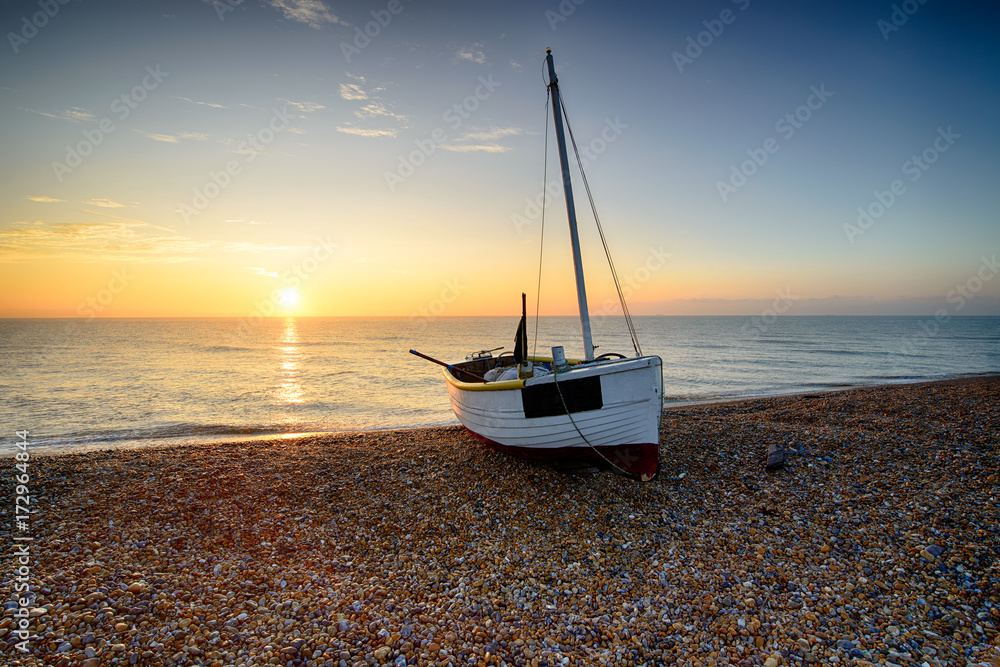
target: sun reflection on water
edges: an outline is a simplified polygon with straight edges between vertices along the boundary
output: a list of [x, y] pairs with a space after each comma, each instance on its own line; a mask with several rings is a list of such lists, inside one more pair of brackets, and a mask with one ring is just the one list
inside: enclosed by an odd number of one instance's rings
[[293, 318], [287, 318], [281, 344], [278, 348], [280, 355], [281, 377], [277, 390], [278, 399], [286, 403], [302, 403], [304, 399], [304, 392], [300, 383], [300, 372], [299, 363], [302, 355], [298, 343], [298, 332], [296, 322]]

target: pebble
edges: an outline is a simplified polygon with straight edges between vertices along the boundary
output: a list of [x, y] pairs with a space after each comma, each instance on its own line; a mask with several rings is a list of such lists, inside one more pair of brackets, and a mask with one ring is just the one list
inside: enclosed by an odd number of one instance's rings
[[[1000, 482], [1000, 379], [971, 379], [667, 409], [661, 430], [663, 478], [644, 484], [606, 472], [576, 476], [489, 450], [456, 426], [38, 457], [31, 473], [40, 513], [32, 528], [45, 553], [38, 559], [33, 651], [10, 664], [79, 665], [370, 665], [699, 665], [914, 664], [932, 667], [986, 663], [994, 657], [1000, 611], [998, 486]], [[783, 470], [768, 474], [763, 463], [770, 442], [784, 443], [790, 453]], [[0, 630], [10, 629], [17, 603], [4, 599]]]

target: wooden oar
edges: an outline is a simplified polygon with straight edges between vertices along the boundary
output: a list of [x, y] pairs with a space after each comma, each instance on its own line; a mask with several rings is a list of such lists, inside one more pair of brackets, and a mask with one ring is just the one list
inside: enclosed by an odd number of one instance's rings
[[471, 372], [464, 370], [421, 353], [411, 349], [410, 353], [421, 358], [445, 367], [450, 371], [459, 373], [463, 375], [467, 376], [477, 382], [485, 382], [484, 378]]

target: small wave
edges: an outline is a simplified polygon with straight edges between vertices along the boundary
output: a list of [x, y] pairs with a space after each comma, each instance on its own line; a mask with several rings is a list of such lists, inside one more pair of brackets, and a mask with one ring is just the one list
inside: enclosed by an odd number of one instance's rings
[[220, 345], [215, 345], [211, 346], [203, 346], [202, 349], [208, 352], [218, 352], [241, 351], [251, 351], [252, 348], [240, 346]]
[[223, 425], [184, 423], [175, 423], [166, 425], [142, 429], [119, 429], [104, 431], [86, 431], [56, 435], [49, 438], [39, 438], [38, 445], [69, 445], [106, 443], [110, 444], [127, 441], [144, 441], [199, 436], [253, 436], [288, 432], [287, 428], [275, 427]]

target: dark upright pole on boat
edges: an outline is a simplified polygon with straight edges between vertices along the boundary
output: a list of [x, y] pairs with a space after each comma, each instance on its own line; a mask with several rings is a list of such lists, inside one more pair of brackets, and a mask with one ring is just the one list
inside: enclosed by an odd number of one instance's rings
[[520, 341], [523, 352], [521, 361], [527, 360], [527, 330], [526, 307], [526, 293], [522, 293], [522, 316], [521, 320], [522, 324], [522, 328], [520, 336]]
[[547, 49], [547, 62], [549, 74], [549, 87], [552, 95], [553, 111], [569, 223], [581, 324], [584, 346], [585, 359], [589, 361], [594, 359], [593, 346], [587, 301], [575, 208], [568, 161], [567, 150], [563, 127], [561, 103], [551, 49]]

